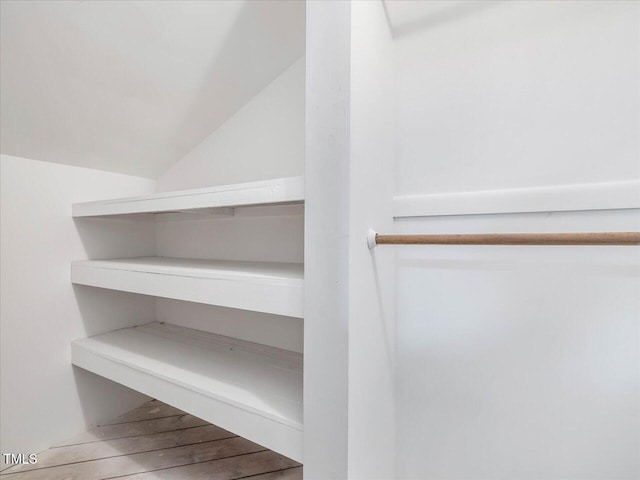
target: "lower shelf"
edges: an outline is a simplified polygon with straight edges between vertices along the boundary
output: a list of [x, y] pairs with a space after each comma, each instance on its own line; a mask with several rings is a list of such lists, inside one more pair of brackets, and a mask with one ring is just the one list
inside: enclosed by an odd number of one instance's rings
[[231, 338], [171, 325], [154, 322], [146, 325], [118, 330], [72, 342], [72, 360], [73, 364], [169, 404], [302, 463], [302, 391], [303, 383], [301, 354]]

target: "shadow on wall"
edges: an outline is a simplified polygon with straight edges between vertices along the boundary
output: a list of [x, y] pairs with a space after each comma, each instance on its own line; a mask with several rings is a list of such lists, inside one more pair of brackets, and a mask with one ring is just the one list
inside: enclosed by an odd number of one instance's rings
[[290, 317], [197, 303], [165, 298], [156, 298], [156, 305], [157, 321], [173, 324], [188, 328], [244, 340], [302, 353], [303, 349], [303, 319]]
[[74, 284], [73, 289], [82, 320], [86, 336], [91, 336], [118, 329], [151, 322], [155, 320], [155, 297], [88, 286]]
[[[149, 397], [76, 366], [72, 365], [73, 375], [82, 412], [88, 428], [91, 428], [130, 409], [141, 405], [151, 399]], [[109, 402], [104, 402], [105, 398], [109, 398]]]
[[[436, 28], [453, 22], [499, 6], [504, 6], [510, 2], [488, 0], [485, 1], [439, 2], [445, 6], [436, 7], [428, 2], [423, 3], [426, 13], [417, 18], [391, 26], [391, 30], [394, 37], [402, 36], [418, 32], [423, 30]], [[388, 4], [385, 8], [389, 9]]]
[[[236, 112], [256, 95], [269, 83], [304, 54], [305, 46], [305, 2], [271, 1], [267, 2], [244, 2], [234, 25], [231, 29], [223, 46], [212, 60], [207, 74], [203, 80], [201, 90], [192, 104], [185, 112], [176, 134], [176, 138], [188, 139], [184, 142], [181, 158], [227, 120], [229, 112]], [[227, 98], [231, 99], [244, 98], [246, 102], [236, 105], [219, 105], [219, 98]], [[230, 76], [230, 72], [243, 71], [243, 75]], [[287, 28], [281, 28], [282, 22], [287, 22]], [[280, 47], [275, 49], [269, 47], [274, 43]], [[290, 25], [300, 26], [293, 30]], [[248, 30], [255, 33], [247, 36]], [[205, 125], [207, 129], [195, 127]], [[238, 69], [238, 62], [243, 65]]]
[[[388, 296], [382, 292], [392, 292], [395, 288], [394, 281], [395, 271], [390, 270], [389, 266], [393, 266], [395, 261], [395, 256], [391, 250], [382, 254], [386, 257], [382, 267], [384, 274], [382, 277], [379, 271], [379, 259], [381, 255], [375, 248], [369, 251], [373, 273], [373, 279], [376, 293], [375, 297], [380, 314], [378, 318], [381, 324], [381, 330], [385, 333], [383, 338], [385, 346], [385, 351], [387, 360], [385, 363], [388, 367], [388, 373], [391, 377], [395, 377], [396, 365], [395, 340], [395, 304], [388, 301]], [[388, 321], [391, 317], [392, 321]]]
[[154, 255], [155, 251], [154, 226], [153, 217], [144, 218], [133, 217], [131, 219], [127, 218], [75, 218], [74, 223], [86, 254], [86, 258], [93, 259], [120, 258]]

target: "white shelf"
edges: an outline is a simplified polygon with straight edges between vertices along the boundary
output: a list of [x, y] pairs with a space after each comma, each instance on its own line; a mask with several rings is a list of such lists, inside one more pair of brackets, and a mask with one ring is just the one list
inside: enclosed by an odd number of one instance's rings
[[125, 259], [76, 261], [72, 263], [71, 278], [73, 283], [168, 298], [294, 317], [303, 317], [303, 264], [289, 263], [203, 260], [161, 257], [140, 257]]
[[215, 208], [285, 204], [298, 204], [304, 202], [304, 177], [289, 177], [284, 178], [182, 191], [169, 192], [143, 196], [115, 199], [74, 204], [72, 208], [73, 217], [80, 217], [177, 212], [205, 210]]
[[167, 324], [151, 323], [142, 326], [118, 330], [72, 342], [72, 360], [73, 364], [176, 407], [298, 461], [302, 462], [302, 391], [303, 387], [302, 354]]

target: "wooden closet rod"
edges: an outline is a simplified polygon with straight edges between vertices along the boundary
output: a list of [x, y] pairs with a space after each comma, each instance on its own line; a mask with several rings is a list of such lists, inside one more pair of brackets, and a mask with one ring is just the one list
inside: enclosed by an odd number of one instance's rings
[[409, 235], [405, 234], [379, 234], [371, 230], [368, 236], [369, 249], [379, 245], [640, 245], [640, 232], [609, 232], [587, 233], [510, 233], [488, 234], [420, 234]]

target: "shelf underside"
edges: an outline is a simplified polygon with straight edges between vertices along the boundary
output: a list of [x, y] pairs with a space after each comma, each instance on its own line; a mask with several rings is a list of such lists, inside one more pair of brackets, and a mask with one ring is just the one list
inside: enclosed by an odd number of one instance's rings
[[72, 342], [72, 358], [73, 364], [145, 394], [151, 396], [298, 461], [302, 461], [302, 354], [158, 322], [132, 328], [122, 329]]
[[125, 259], [77, 261], [72, 263], [72, 283], [168, 298], [301, 318], [303, 314], [303, 264], [290, 263], [203, 260], [161, 257], [140, 257]]
[[74, 217], [93, 217], [164, 213], [198, 211], [202, 212], [206, 210], [250, 206], [298, 204], [304, 202], [304, 177], [287, 177], [261, 181], [191, 190], [160, 193], [146, 196], [123, 198], [73, 204], [72, 210]]

